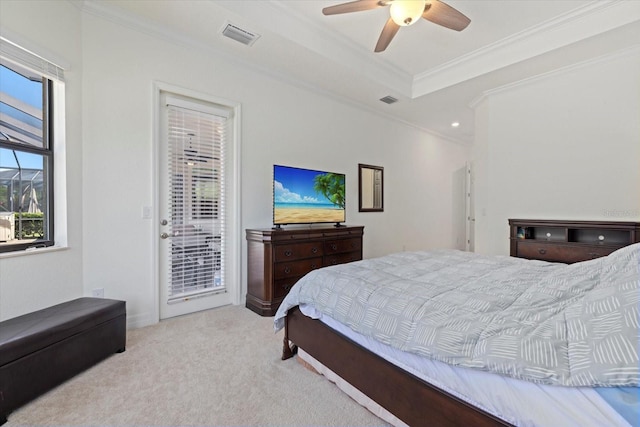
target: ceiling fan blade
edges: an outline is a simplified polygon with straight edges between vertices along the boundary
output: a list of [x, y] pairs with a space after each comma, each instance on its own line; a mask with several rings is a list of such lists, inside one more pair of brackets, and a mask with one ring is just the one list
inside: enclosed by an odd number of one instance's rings
[[471, 22], [469, 18], [454, 8], [438, 0], [432, 0], [425, 8], [425, 10], [422, 16], [425, 19], [437, 24], [453, 30], [460, 31], [464, 30], [469, 24]]
[[322, 13], [325, 15], [329, 15], [346, 13], [362, 11], [369, 10], [384, 6], [384, 4], [381, 4], [379, 0], [357, 0], [350, 2], [336, 5], [323, 8]]
[[385, 50], [388, 46], [400, 28], [400, 26], [395, 23], [392, 18], [389, 18], [382, 31], [375, 48], [374, 52], [381, 52]]

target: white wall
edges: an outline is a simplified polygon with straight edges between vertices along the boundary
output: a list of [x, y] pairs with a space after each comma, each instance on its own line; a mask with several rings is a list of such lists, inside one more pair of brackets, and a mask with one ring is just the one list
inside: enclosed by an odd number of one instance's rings
[[[272, 164], [281, 164], [347, 173], [347, 223], [365, 225], [365, 258], [404, 249], [452, 246], [452, 222], [453, 172], [462, 166], [468, 157], [468, 149], [417, 130], [348, 106], [326, 97], [263, 75], [255, 70], [217, 58], [213, 52], [198, 52], [127, 29], [93, 16], [84, 16], [82, 37], [84, 58], [83, 114], [84, 132], [83, 171], [84, 249], [84, 293], [94, 288], [105, 288], [105, 296], [127, 300], [130, 324], [140, 325], [152, 322], [155, 305], [152, 294], [156, 285], [152, 280], [154, 248], [152, 244], [153, 222], [141, 218], [142, 205], [152, 205], [152, 110], [152, 82], [159, 81], [242, 103], [242, 229], [270, 227], [272, 223]], [[361, 214], [357, 211], [357, 163], [375, 164], [385, 166], [385, 212]], [[242, 275], [246, 269], [246, 247], [242, 231]], [[242, 287], [246, 290], [246, 277], [242, 277]]]
[[[242, 229], [271, 225], [271, 171], [273, 163], [346, 172], [348, 223], [365, 225], [364, 254], [367, 258], [395, 251], [463, 246], [459, 215], [460, 172], [470, 155], [470, 149], [271, 77], [208, 52], [199, 51], [148, 36], [91, 15], [83, 15], [69, 2], [0, 1], [0, 22], [3, 34], [16, 36], [58, 56], [72, 66], [67, 72], [67, 162], [69, 229], [69, 250], [0, 259], [0, 320], [105, 288], [105, 296], [127, 300], [130, 325], [139, 326], [155, 321], [153, 221], [141, 219], [142, 207], [153, 203], [153, 81], [160, 81], [242, 103]], [[474, 147], [476, 202], [476, 246], [480, 252], [508, 253], [507, 217], [615, 219], [640, 220], [638, 163], [639, 61], [635, 52], [559, 73], [490, 95], [476, 108], [477, 141]], [[357, 166], [358, 162], [385, 167], [385, 213], [357, 213]], [[242, 241], [242, 273], [246, 268], [246, 246]]]
[[56, 251], [47, 251], [14, 257], [0, 257], [0, 320], [12, 317], [81, 296], [83, 292], [82, 275], [82, 225], [83, 221], [81, 197], [82, 187], [82, 141], [81, 98], [82, 56], [80, 40], [80, 11], [69, 2], [1, 0], [0, 5], [0, 32], [3, 36], [18, 42], [49, 59], [64, 62], [67, 67], [66, 76], [66, 147], [67, 177], [68, 249]]
[[476, 252], [508, 255], [508, 218], [609, 220], [640, 221], [640, 78], [640, 49], [635, 49], [619, 52], [500, 91], [486, 97], [476, 110], [476, 143], [474, 149], [476, 209]]
[[[347, 223], [365, 225], [364, 256], [370, 257], [404, 249], [451, 247], [459, 244], [460, 233], [452, 216], [459, 191], [454, 174], [469, 158], [469, 148], [344, 104], [320, 94], [265, 76], [257, 71], [206, 52], [160, 40], [88, 14], [82, 14], [67, 2], [0, 2], [1, 25], [65, 58], [73, 66], [68, 75], [67, 94], [69, 209], [70, 249], [60, 252], [0, 259], [0, 318], [8, 318], [71, 298], [90, 294], [92, 289], [104, 288], [106, 297], [126, 300], [130, 327], [155, 322], [154, 273], [153, 221], [142, 219], [142, 207], [153, 203], [153, 82], [159, 81], [242, 103], [242, 228], [271, 227], [271, 179], [273, 163], [343, 172], [347, 174]], [[357, 213], [357, 163], [380, 165], [385, 168], [385, 213]], [[246, 269], [246, 247], [242, 233], [242, 275]], [[242, 276], [243, 296], [246, 292], [246, 277]]]

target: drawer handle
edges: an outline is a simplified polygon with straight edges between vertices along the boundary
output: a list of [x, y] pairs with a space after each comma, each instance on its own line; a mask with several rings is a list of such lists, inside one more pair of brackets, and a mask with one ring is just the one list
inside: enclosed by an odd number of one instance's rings
[[316, 269], [318, 268], [316, 264], [314, 263], [312, 263], [311, 266], [312, 269]]
[[316, 253], [318, 252], [318, 248], [317, 247], [313, 247], [311, 251], [311, 252], [315, 254]]
[[539, 254], [546, 254], [547, 250], [546, 252], [546, 249], [541, 248], [539, 249], [538, 250]]
[[336, 249], [337, 251], [337, 244], [332, 244], [331, 247], [331, 249], [335, 251]]
[[289, 285], [285, 285], [284, 284], [283, 289], [288, 292], [291, 288], [293, 286]]
[[288, 257], [292, 256], [292, 251], [290, 250], [286, 250], [284, 253], [284, 255]]
[[291, 272], [291, 268], [289, 267], [285, 267], [284, 269], [284, 273], [289, 274]]

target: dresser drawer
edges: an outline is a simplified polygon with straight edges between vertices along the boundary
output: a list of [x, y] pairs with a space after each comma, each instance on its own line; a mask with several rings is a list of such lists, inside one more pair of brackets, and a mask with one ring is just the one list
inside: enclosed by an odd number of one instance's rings
[[353, 238], [349, 239], [344, 239], [334, 240], [328, 241], [324, 243], [324, 254], [327, 255], [343, 253], [355, 251], [359, 250], [362, 246], [362, 238]]
[[355, 252], [343, 253], [332, 255], [328, 255], [324, 257], [324, 266], [328, 266], [351, 262], [354, 261], [358, 261], [362, 259], [360, 251]]
[[275, 248], [275, 262], [291, 261], [301, 259], [317, 257], [323, 255], [323, 243], [319, 241], [317, 242], [298, 243], [286, 244], [278, 244]]
[[[363, 226], [346, 226], [336, 227], [328, 224], [327, 226], [257, 229], [246, 229], [247, 249], [247, 284], [246, 307], [263, 316], [273, 316], [284, 298], [296, 282], [308, 272], [325, 266], [358, 260], [362, 258]], [[328, 247], [329, 253], [324, 252]]]
[[540, 242], [525, 242], [517, 242], [517, 256], [523, 258], [543, 260], [547, 261], [571, 263], [589, 260], [608, 255], [618, 248], [607, 246], [598, 247], [588, 246], [583, 247], [579, 245], [564, 244]]
[[312, 258], [289, 262], [274, 263], [274, 278], [278, 279], [294, 277], [299, 277], [314, 269], [322, 267], [323, 263], [323, 257]]
[[290, 277], [292, 278], [279, 279], [274, 281], [274, 298], [280, 298], [286, 296], [295, 283], [299, 280], [299, 277]]
[[310, 231], [291, 233], [281, 232], [279, 231], [274, 233], [271, 237], [272, 241], [276, 242], [293, 241], [300, 240], [323, 239], [323, 233], [318, 231], [314, 232]]

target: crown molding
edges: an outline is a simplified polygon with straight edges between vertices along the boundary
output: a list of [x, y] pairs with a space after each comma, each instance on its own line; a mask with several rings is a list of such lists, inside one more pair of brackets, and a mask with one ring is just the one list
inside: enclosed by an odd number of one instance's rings
[[413, 84], [412, 98], [416, 98], [499, 69], [531, 58], [640, 19], [640, 2], [619, 0], [595, 0], [586, 6], [573, 10], [479, 49], [415, 76]]
[[251, 70], [257, 73], [271, 78], [289, 86], [296, 87], [333, 100], [340, 103], [404, 125], [446, 141], [464, 145], [469, 145], [466, 141], [442, 134], [427, 128], [422, 127], [391, 114], [376, 109], [363, 103], [358, 102], [305, 81], [268, 68], [259, 66], [251, 62], [174, 31], [170, 31], [163, 27], [138, 18], [100, 2], [93, 0], [84, 0], [80, 7], [82, 12], [162, 40], [175, 45], [185, 46], [216, 55], [231, 63]]
[[485, 100], [492, 96], [526, 86], [534, 83], [581, 69], [628, 56], [635, 57], [640, 56], [640, 43], [613, 52], [553, 70], [523, 79], [488, 90], [484, 91], [477, 97], [472, 100], [468, 105], [470, 108], [474, 109]]

